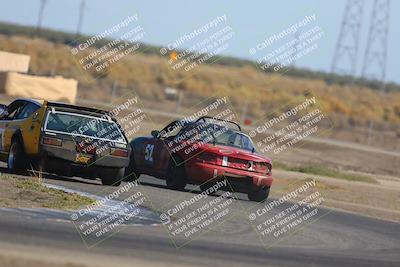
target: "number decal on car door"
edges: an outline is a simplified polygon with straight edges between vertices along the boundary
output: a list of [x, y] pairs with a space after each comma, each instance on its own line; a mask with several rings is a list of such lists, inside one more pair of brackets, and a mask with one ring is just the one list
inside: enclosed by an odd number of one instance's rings
[[146, 148], [145, 149], [145, 160], [151, 162], [153, 162], [153, 153], [154, 145], [152, 144], [147, 144]]

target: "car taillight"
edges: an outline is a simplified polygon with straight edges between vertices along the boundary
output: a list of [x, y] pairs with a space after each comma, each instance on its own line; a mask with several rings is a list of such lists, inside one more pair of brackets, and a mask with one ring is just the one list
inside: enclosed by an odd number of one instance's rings
[[128, 150], [124, 149], [119, 149], [113, 148], [112, 147], [111, 152], [110, 154], [114, 156], [123, 157], [128, 157]]
[[271, 164], [262, 162], [258, 162], [254, 164], [254, 171], [261, 173], [267, 174], [267, 175], [271, 173], [271, 168], [272, 168]]
[[272, 170], [272, 165], [269, 163], [267, 163], [267, 174], [271, 174]]
[[46, 137], [44, 137], [43, 140], [43, 144], [57, 146], [62, 146], [62, 141], [61, 139]]

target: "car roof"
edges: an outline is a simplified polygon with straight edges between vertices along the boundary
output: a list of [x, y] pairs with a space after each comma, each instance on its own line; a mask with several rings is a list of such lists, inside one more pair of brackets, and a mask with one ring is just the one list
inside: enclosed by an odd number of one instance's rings
[[44, 104], [45, 100], [37, 99], [22, 98], [18, 98], [16, 99], [10, 103], [17, 101], [24, 101], [34, 104], [41, 106]]

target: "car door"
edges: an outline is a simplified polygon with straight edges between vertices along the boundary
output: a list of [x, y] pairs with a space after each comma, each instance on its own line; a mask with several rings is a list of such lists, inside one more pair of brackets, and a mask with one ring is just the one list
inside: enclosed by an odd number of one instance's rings
[[168, 158], [168, 152], [165, 148], [164, 142], [162, 139], [154, 138], [149, 138], [142, 142], [142, 151], [138, 154], [139, 158], [135, 159], [139, 166], [142, 166], [146, 173], [153, 175], [157, 175], [162, 174], [165, 170], [167, 166]]
[[5, 124], [4, 119], [7, 117], [8, 109], [6, 105], [1, 105], [0, 120], [0, 161], [6, 161], [7, 159], [7, 155], [4, 151], [4, 133], [6, 125]]
[[22, 137], [24, 144], [25, 152], [28, 154], [34, 154], [38, 153], [38, 148], [40, 136], [40, 129], [41, 125], [40, 110], [41, 106], [35, 103], [27, 102], [21, 110], [16, 116], [15, 121], [18, 121]]
[[27, 102], [23, 100], [17, 100], [9, 104], [7, 108], [8, 114], [4, 116], [0, 119], [0, 128], [1, 130], [0, 135], [1, 143], [0, 147], [3, 154], [7, 154], [10, 148], [11, 144], [12, 138], [15, 132], [19, 130], [21, 125], [21, 121], [16, 119], [17, 116], [25, 106]]

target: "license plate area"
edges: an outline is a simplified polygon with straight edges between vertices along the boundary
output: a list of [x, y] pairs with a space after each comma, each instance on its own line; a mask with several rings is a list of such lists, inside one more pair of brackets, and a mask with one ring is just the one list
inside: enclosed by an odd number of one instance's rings
[[75, 162], [83, 164], [88, 164], [92, 161], [93, 157], [93, 155], [84, 154], [80, 153], [77, 153], [76, 155]]

